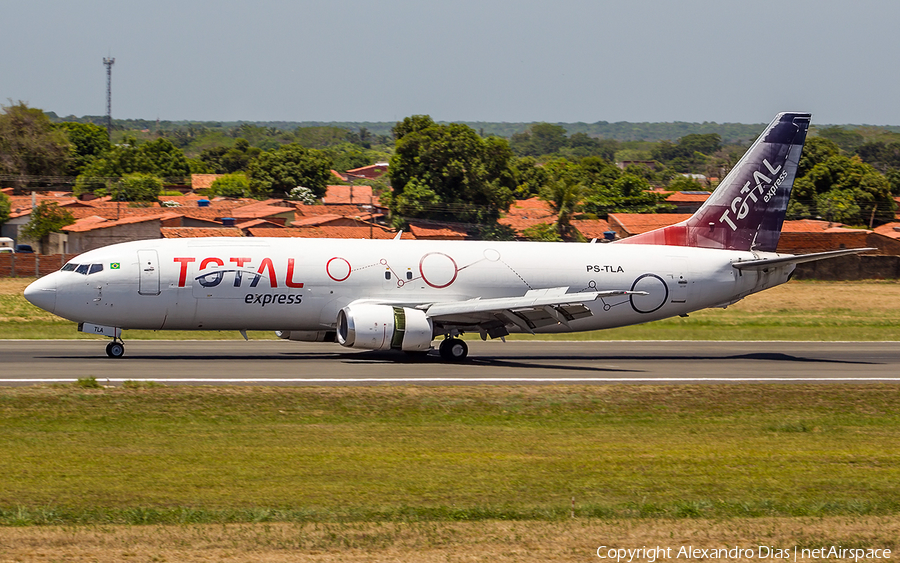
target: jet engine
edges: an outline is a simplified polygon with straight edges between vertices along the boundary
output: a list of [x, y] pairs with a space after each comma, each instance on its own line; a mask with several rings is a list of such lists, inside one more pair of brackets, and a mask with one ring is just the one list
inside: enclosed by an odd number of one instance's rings
[[275, 332], [276, 336], [282, 339], [286, 339], [295, 341], [316, 342], [335, 342], [335, 333], [333, 330], [327, 331], [295, 331], [297, 330], [287, 331], [280, 330]]
[[346, 347], [380, 350], [397, 349], [405, 351], [426, 351], [430, 348], [433, 337], [433, 323], [422, 310], [387, 305], [365, 304], [350, 304], [339, 311], [337, 321], [337, 342]]

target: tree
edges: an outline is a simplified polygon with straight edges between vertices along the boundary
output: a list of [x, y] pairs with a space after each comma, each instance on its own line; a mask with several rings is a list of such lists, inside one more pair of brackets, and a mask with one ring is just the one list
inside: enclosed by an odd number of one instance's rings
[[[29, 107], [21, 101], [11, 106], [0, 106], [4, 112], [0, 116], [0, 173], [17, 176], [58, 176], [65, 173], [71, 156], [69, 142], [64, 131], [55, 127], [41, 110]], [[17, 189], [30, 182], [26, 177], [16, 184]]]
[[23, 237], [43, 244], [45, 238], [52, 232], [59, 232], [62, 228], [75, 222], [73, 215], [67, 210], [59, 207], [55, 202], [42, 202], [32, 210], [30, 219], [21, 232]]
[[11, 203], [9, 197], [4, 193], [0, 192], [0, 224], [2, 224], [8, 220], [10, 215], [11, 209]]
[[152, 202], [157, 200], [163, 188], [163, 183], [161, 179], [153, 175], [138, 173], [124, 175], [120, 186], [113, 195], [116, 199], [120, 199], [124, 201], [141, 202]]
[[211, 189], [212, 195], [226, 197], [241, 198], [246, 197], [250, 197], [251, 192], [249, 178], [243, 173], [225, 174], [212, 182]]
[[556, 154], [567, 144], [566, 129], [561, 126], [548, 123], [537, 123], [531, 125], [524, 133], [514, 134], [510, 140], [510, 145], [517, 154], [523, 156], [538, 156]]
[[324, 196], [331, 173], [332, 164], [330, 159], [320, 151], [313, 149], [307, 149], [297, 144], [292, 143], [271, 151], [265, 152], [252, 161], [248, 167], [247, 173], [250, 179], [250, 189], [253, 197], [266, 197], [270, 194], [276, 193], [284, 196], [297, 186], [303, 186], [311, 189], [318, 199]]
[[208, 165], [216, 174], [227, 174], [245, 171], [253, 159], [258, 157], [263, 151], [259, 148], [250, 146], [250, 144], [245, 138], [237, 138], [232, 147], [222, 146], [218, 146], [202, 150], [198, 158]]
[[[119, 191], [118, 182], [128, 174], [139, 174], [150, 175], [175, 181], [179, 181], [190, 174], [190, 167], [182, 151], [166, 139], [162, 138], [138, 145], [137, 140], [133, 138], [126, 138], [123, 143], [113, 147], [100, 158], [96, 158], [85, 167], [77, 179], [73, 192], [76, 196], [89, 192], [99, 195]], [[131, 198], [126, 191], [125, 196]]]
[[507, 210], [513, 199], [512, 193], [516, 183], [515, 174], [511, 166], [513, 155], [506, 140], [498, 138], [483, 139], [471, 128], [463, 124], [437, 125], [427, 116], [412, 116], [394, 126], [394, 134], [398, 137], [394, 154], [389, 165], [393, 189], [391, 208], [395, 215], [395, 222], [402, 224], [406, 219], [415, 217], [494, 226], [501, 212]]
[[895, 218], [896, 204], [891, 195], [891, 185], [887, 178], [857, 156], [851, 158], [841, 155], [837, 155], [815, 165], [807, 174], [795, 181], [788, 213], [789, 218], [819, 217], [827, 220], [838, 221], [835, 217], [841, 216], [840, 222], [861, 225], [867, 225], [876, 222], [889, 222]]
[[72, 157], [67, 171], [67, 175], [76, 176], [82, 173], [85, 167], [108, 151], [112, 147], [105, 129], [97, 125], [90, 123], [64, 122], [56, 126], [64, 131], [71, 145]]
[[661, 141], [651, 152], [652, 158], [663, 163], [679, 172], [685, 173], [701, 171], [705, 170], [708, 157], [721, 149], [722, 141], [718, 134], [690, 134], [681, 138], [674, 144], [669, 141]]

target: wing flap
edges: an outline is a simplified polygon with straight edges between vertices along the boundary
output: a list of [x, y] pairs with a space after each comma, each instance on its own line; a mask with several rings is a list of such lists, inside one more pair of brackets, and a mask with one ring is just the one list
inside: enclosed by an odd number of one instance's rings
[[[561, 315], [569, 320], [590, 315], [590, 310], [582, 304], [599, 299], [597, 298], [646, 293], [626, 290], [614, 290], [567, 293], [568, 287], [531, 290], [518, 297], [482, 299], [478, 298], [457, 302], [437, 303], [421, 306], [426, 312], [426, 316], [430, 318], [489, 313], [509, 312], [513, 314], [524, 314], [526, 318], [533, 316], [538, 319], [545, 315], [550, 316], [543, 307], [552, 307], [561, 311]], [[559, 322], [554, 318], [553, 323]], [[570, 315], [570, 319], [565, 316]]]

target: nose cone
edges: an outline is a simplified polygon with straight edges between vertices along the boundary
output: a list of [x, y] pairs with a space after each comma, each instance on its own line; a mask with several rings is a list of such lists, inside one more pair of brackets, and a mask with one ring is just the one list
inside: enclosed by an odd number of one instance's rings
[[53, 313], [56, 307], [57, 291], [56, 278], [56, 274], [50, 274], [31, 283], [24, 291], [24, 297], [31, 303], [36, 306], [49, 312]]

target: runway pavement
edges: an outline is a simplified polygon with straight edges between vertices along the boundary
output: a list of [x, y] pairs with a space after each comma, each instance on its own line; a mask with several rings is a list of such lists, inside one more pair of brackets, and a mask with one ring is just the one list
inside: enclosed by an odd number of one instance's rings
[[348, 350], [335, 344], [319, 344], [284, 341], [133, 341], [127, 343], [125, 358], [106, 358], [104, 340], [52, 341], [0, 341], [0, 385], [70, 382], [87, 377], [114, 384], [129, 380], [152, 380], [170, 384], [347, 385], [393, 384], [451, 385], [492, 384], [544, 384], [806, 382], [900, 382], [900, 342], [622, 342], [470, 341], [470, 357], [461, 364], [443, 363], [435, 352], [419, 358], [401, 353]]

